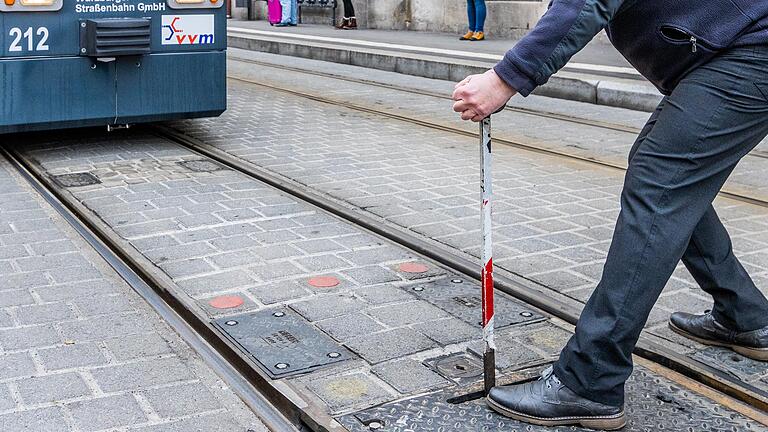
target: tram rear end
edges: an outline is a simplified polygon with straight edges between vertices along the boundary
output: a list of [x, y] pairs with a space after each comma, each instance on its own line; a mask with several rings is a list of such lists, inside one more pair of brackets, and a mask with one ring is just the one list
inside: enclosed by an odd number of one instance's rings
[[221, 0], [0, 0], [0, 19], [2, 56], [0, 63], [1, 106], [0, 133], [101, 125], [111, 126], [174, 119], [217, 116], [226, 109], [226, 11]]

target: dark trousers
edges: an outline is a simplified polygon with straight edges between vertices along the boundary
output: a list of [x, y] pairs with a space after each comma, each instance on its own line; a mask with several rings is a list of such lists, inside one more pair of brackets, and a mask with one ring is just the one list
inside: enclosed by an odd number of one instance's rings
[[565, 347], [555, 368], [556, 375], [572, 390], [586, 398], [611, 405], [624, 403], [624, 383], [632, 371], [632, 352], [653, 306], [681, 258], [701, 288], [714, 298], [713, 314], [718, 321], [734, 330], [749, 331], [768, 325], [768, 301], [758, 289], [733, 253], [730, 238], [715, 212], [712, 202], [737, 163], [768, 134], [768, 46], [752, 46], [732, 49], [689, 74], [670, 95], [663, 100], [644, 128], [631, 151], [621, 199], [621, 209], [601, 280], [585, 307], [577, 324], [575, 334]]
[[343, 0], [344, 12], [344, 18], [350, 18], [355, 17], [355, 14], [354, 7], [351, 0]]

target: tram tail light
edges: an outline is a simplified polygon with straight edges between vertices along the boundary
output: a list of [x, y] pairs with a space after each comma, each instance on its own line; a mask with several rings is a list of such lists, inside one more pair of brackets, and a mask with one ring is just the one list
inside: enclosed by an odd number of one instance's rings
[[175, 0], [176, 3], [184, 5], [193, 4], [199, 4], [204, 3], [204, 0]]
[[[51, 6], [53, 5], [55, 0], [20, 0], [21, 5], [26, 6]], [[13, 4], [13, 0], [6, 0], [5, 1], [7, 5], [9, 1]]]
[[4, 4], [8, 6], [13, 6], [15, 2], [15, 0], [4, 0]]

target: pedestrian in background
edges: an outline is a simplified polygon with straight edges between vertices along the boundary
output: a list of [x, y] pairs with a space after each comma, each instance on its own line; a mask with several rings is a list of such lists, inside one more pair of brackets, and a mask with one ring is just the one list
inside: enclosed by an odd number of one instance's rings
[[351, 0], [343, 0], [344, 12], [343, 18], [337, 28], [347, 30], [354, 30], [358, 28], [354, 7]]
[[485, 0], [467, 0], [467, 6], [469, 29], [467, 33], [460, 37], [460, 40], [465, 41], [481, 41], [485, 39], [484, 32], [484, 25], [487, 14]]
[[296, 26], [298, 22], [298, 7], [297, 0], [279, 0], [282, 8], [282, 15], [280, 23], [276, 25], [277, 27]]

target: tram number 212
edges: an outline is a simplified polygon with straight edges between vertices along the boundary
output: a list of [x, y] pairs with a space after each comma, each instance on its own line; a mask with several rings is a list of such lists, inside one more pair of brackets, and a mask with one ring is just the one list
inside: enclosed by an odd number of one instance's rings
[[9, 52], [21, 52], [25, 50], [34, 52], [39, 51], [49, 51], [49, 46], [47, 45], [49, 34], [49, 30], [45, 27], [39, 27], [35, 29], [28, 27], [25, 31], [18, 27], [14, 27], [9, 30], [9, 36], [12, 38], [11, 43], [8, 49]]

